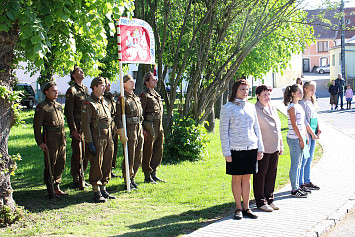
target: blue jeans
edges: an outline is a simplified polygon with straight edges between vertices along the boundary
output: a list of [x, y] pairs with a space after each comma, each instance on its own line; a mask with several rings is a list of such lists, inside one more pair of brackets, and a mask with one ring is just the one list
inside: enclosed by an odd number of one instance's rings
[[[340, 99], [340, 105], [342, 109], [343, 107], [343, 92], [338, 92], [338, 101], [339, 103], [339, 97]], [[337, 102], [336, 107], [338, 107], [338, 104]]]
[[300, 172], [302, 162], [303, 152], [301, 148], [299, 143], [299, 139], [292, 139], [287, 137], [287, 141], [289, 148], [290, 152], [291, 164], [289, 175], [291, 183], [291, 187], [293, 191], [298, 189], [299, 188], [299, 184]]
[[300, 185], [305, 184], [307, 184], [311, 182], [310, 179], [311, 161], [312, 163], [315, 148], [316, 142], [315, 140], [311, 139], [310, 138], [309, 145], [309, 149], [310, 157], [306, 159], [303, 158], [302, 160], [302, 164], [300, 172], [300, 176], [299, 183]]

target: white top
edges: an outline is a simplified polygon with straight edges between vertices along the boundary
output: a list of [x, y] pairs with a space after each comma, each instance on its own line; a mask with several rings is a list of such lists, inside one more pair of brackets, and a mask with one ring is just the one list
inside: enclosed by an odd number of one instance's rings
[[[305, 133], [306, 129], [305, 112], [300, 104], [298, 104], [290, 103], [287, 109], [287, 113], [291, 107], [295, 108], [296, 118], [296, 123], [301, 134], [301, 136], [303, 136], [307, 133]], [[289, 114], [288, 112], [288, 126], [289, 130], [287, 136], [289, 138], [293, 139], [297, 139], [298, 137], [295, 132], [292, 126]]]
[[221, 110], [220, 117], [220, 137], [222, 148], [223, 156], [231, 156], [231, 150], [237, 150], [235, 151], [258, 149], [258, 151], [264, 151], [260, 129], [256, 112], [255, 107], [252, 103], [248, 102], [238, 99], [234, 102], [229, 102], [224, 105]]
[[310, 126], [310, 122], [311, 118], [317, 118], [317, 109], [315, 105], [310, 101], [300, 100], [299, 103], [302, 107], [304, 109], [305, 113], [306, 126]]

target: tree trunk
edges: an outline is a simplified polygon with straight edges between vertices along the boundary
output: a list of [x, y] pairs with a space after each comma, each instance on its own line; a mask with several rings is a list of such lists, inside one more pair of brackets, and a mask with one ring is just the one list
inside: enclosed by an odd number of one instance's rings
[[205, 128], [206, 128], [208, 132], [212, 132], [213, 134], [215, 131], [215, 111], [213, 107], [211, 111], [212, 112], [208, 115], [207, 119], [208, 123], [205, 123]]
[[144, 92], [144, 85], [143, 78], [144, 74], [150, 71], [151, 71], [151, 65], [147, 64], [139, 64], [138, 69], [138, 74], [136, 79], [135, 94], [139, 95], [143, 90]]
[[[14, 123], [14, 112], [11, 107], [11, 101], [8, 100], [5, 94], [5, 99], [0, 95], [0, 210], [5, 205], [9, 207], [13, 210], [15, 210], [16, 206], [12, 196], [13, 190], [11, 186], [10, 174], [14, 166], [14, 161], [12, 161], [8, 153], [8, 141], [11, 127]], [[8, 32], [0, 31], [0, 87], [3, 87], [12, 92], [12, 89], [15, 81], [11, 69], [14, 56], [14, 48], [16, 45], [18, 39], [19, 29], [17, 23]]]
[[217, 100], [214, 106], [215, 116], [216, 119], [220, 119], [220, 112], [223, 105], [223, 93]]

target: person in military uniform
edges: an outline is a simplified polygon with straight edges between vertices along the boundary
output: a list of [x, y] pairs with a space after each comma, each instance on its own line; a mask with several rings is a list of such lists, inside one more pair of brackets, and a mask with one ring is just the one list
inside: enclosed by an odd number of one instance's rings
[[[112, 163], [112, 169], [116, 167], [116, 161], [118, 149], [118, 134], [114, 132], [115, 128], [114, 117], [115, 117], [116, 109], [116, 103], [114, 99], [114, 95], [110, 92], [111, 88], [111, 84], [107, 77], [106, 79], [105, 77], [106, 87], [104, 97], [108, 104], [111, 112], [112, 122], [113, 137], [114, 149]], [[114, 178], [119, 177], [111, 171], [111, 178]]]
[[[126, 75], [123, 77], [124, 85], [125, 111], [126, 115], [126, 124], [128, 140], [127, 139], [128, 157], [129, 162], [130, 188], [134, 189], [138, 188], [135, 178], [140, 166], [142, 161], [143, 141], [143, 130], [142, 126], [143, 116], [142, 118], [143, 111], [139, 97], [134, 94], [133, 91], [135, 88], [135, 83], [133, 79], [130, 75]], [[120, 136], [120, 139], [123, 145], [126, 144], [126, 137], [124, 134], [124, 130], [122, 120], [122, 107], [121, 96], [117, 102], [117, 112], [115, 118], [115, 123], [117, 127], [117, 132]], [[125, 179], [126, 174], [125, 169], [125, 163], [123, 159], [122, 172]]]
[[145, 91], [140, 94], [140, 97], [143, 110], [143, 115], [144, 119], [143, 124], [144, 141], [143, 152], [142, 168], [145, 176], [145, 182], [148, 183], [165, 182], [156, 176], [158, 166], [161, 164], [163, 153], [163, 147], [164, 133], [162, 125], [162, 121], [163, 107], [161, 97], [154, 89], [157, 85], [157, 81], [152, 73], [149, 72], [144, 75], [143, 80], [146, 88]]
[[112, 123], [111, 112], [108, 103], [103, 97], [106, 83], [104, 77], [97, 77], [92, 80], [90, 87], [93, 91], [89, 97], [83, 102], [82, 109], [82, 128], [86, 144], [88, 148], [90, 164], [89, 181], [92, 186], [94, 193], [94, 200], [98, 203], [104, 202], [108, 199], [115, 199], [116, 197], [109, 194], [106, 190], [106, 186], [110, 178], [112, 165], [113, 151], [112, 129], [111, 127]]
[[70, 130], [70, 136], [72, 137], [72, 141], [71, 145], [72, 149], [71, 166], [71, 174], [73, 178], [73, 188], [79, 188], [79, 172], [81, 168], [79, 160], [81, 156], [83, 164], [84, 171], [86, 170], [88, 163], [88, 152], [85, 146], [85, 140], [82, 133], [81, 118], [81, 109], [83, 101], [89, 97], [89, 91], [87, 87], [83, 85], [84, 74], [83, 70], [76, 65], [71, 73], [71, 83], [73, 83], [66, 92], [66, 96], [65, 109], [64, 113], [66, 117], [68, 126]]
[[[61, 105], [55, 101], [58, 97], [58, 90], [55, 82], [49, 82], [43, 87], [43, 92], [46, 96], [45, 100], [39, 103], [36, 108], [33, 122], [34, 134], [37, 145], [44, 151], [44, 159], [45, 163], [44, 174], [44, 181], [47, 187], [48, 193], [48, 197], [51, 198], [67, 195], [69, 195], [60, 190], [59, 185], [61, 182], [61, 177], [65, 167], [66, 151], [66, 141], [63, 110]], [[43, 134], [41, 134], [41, 127], [43, 127]]]

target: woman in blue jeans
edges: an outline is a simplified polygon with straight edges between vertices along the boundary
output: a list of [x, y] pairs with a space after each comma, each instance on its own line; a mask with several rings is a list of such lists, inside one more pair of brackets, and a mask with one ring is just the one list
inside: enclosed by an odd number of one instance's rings
[[304, 83], [303, 89], [304, 93], [303, 99], [299, 102], [303, 108], [305, 112], [306, 124], [306, 128], [308, 133], [309, 141], [309, 152], [310, 156], [307, 158], [303, 156], [302, 163], [300, 174], [300, 181], [299, 179], [300, 186], [304, 191], [311, 190], [320, 190], [319, 186], [316, 185], [311, 182], [310, 173], [311, 169], [311, 165], [313, 158], [316, 143], [316, 139], [318, 139], [321, 132], [319, 129], [319, 125], [317, 117], [317, 112], [315, 95], [316, 89], [316, 83], [312, 81], [309, 81]]
[[287, 142], [289, 146], [291, 162], [291, 165], [289, 173], [292, 188], [291, 195], [295, 197], [307, 197], [308, 193], [304, 192], [299, 186], [300, 170], [302, 162], [303, 150], [307, 141], [307, 135], [305, 123], [305, 113], [302, 107], [298, 102], [301, 100], [303, 95], [301, 86], [295, 83], [294, 85], [286, 87], [284, 94], [284, 104], [289, 107], [287, 108], [288, 116], [288, 126], [289, 130], [287, 136]]

